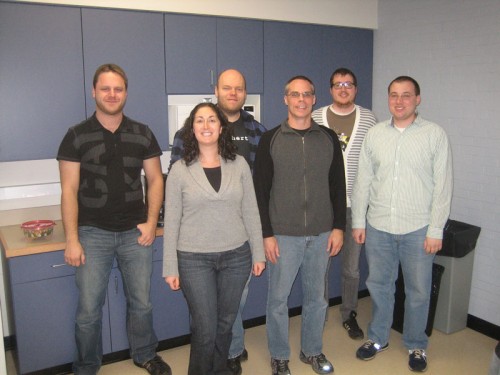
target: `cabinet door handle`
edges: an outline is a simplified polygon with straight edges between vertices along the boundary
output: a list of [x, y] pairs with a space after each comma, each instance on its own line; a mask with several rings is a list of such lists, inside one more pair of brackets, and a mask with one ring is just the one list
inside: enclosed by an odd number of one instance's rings
[[68, 265], [65, 263], [62, 264], [54, 264], [50, 267], [55, 268], [66, 266]]
[[210, 70], [210, 83], [211, 87], [214, 87], [215, 83], [215, 77], [214, 70]]

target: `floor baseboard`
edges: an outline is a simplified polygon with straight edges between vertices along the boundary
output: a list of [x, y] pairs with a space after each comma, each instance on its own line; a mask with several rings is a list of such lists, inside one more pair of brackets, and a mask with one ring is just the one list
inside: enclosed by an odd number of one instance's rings
[[500, 326], [494, 324], [469, 314], [468, 313], [467, 320], [467, 327], [478, 332], [496, 340], [500, 341]]

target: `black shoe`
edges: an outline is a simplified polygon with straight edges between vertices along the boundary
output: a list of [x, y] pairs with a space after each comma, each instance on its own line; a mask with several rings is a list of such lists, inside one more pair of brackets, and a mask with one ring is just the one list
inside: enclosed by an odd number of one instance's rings
[[241, 361], [245, 361], [248, 360], [248, 353], [246, 349], [244, 349], [242, 353], [238, 356], [233, 358], [229, 358], [227, 362], [227, 365], [231, 371], [234, 375], [241, 375], [242, 373]]
[[242, 353], [241, 353], [239, 357], [240, 361], [244, 361], [248, 360], [248, 353], [246, 349], [244, 349]]
[[242, 373], [242, 369], [240, 361], [240, 357], [235, 357], [237, 358], [232, 358], [227, 360], [227, 365], [233, 375], [241, 375]]
[[357, 313], [355, 311], [351, 311], [350, 314], [349, 318], [343, 322], [343, 327], [347, 330], [348, 334], [351, 339], [362, 339], [364, 338], [364, 334], [362, 330], [360, 328], [356, 320]]
[[425, 372], [427, 369], [427, 363], [425, 350], [417, 349], [409, 351], [409, 368], [411, 371], [420, 372]]
[[373, 359], [378, 352], [381, 352], [387, 349], [389, 345], [388, 342], [386, 345], [382, 346], [381, 345], [376, 343], [371, 340], [368, 340], [357, 350], [356, 355], [357, 358], [365, 361]]
[[291, 373], [288, 366], [288, 360], [280, 360], [272, 358], [271, 361], [272, 375], [291, 375]]
[[155, 355], [152, 359], [148, 361], [141, 364], [134, 361], [134, 364], [138, 367], [143, 368], [148, 371], [152, 375], [172, 375], [171, 369], [167, 363], [163, 361], [163, 360], [159, 355]]

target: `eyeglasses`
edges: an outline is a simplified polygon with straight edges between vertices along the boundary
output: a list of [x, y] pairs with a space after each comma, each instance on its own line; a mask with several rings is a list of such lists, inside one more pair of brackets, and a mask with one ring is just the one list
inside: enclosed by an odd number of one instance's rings
[[347, 89], [351, 89], [355, 87], [356, 85], [352, 82], [347, 81], [345, 82], [337, 82], [332, 84], [332, 87], [336, 89], [340, 89], [343, 87]]
[[302, 93], [296, 91], [292, 91], [285, 95], [288, 96], [289, 96], [293, 98], [298, 98], [301, 96], [304, 98], [310, 98], [314, 96], [315, 95], [314, 92], [307, 91]]
[[395, 93], [391, 93], [390, 95], [389, 93], [389, 99], [392, 101], [396, 101], [399, 99], [401, 99], [403, 101], [408, 101], [414, 96], [415, 96], [414, 94], [406, 93], [399, 95]]

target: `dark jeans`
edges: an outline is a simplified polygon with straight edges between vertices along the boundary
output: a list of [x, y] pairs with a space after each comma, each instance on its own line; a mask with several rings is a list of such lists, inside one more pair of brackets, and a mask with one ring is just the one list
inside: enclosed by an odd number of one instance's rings
[[181, 287], [188, 304], [191, 317], [191, 346], [188, 375], [213, 375], [232, 374], [227, 367], [227, 361], [231, 339], [231, 330], [237, 314], [243, 290], [247, 281], [252, 265], [252, 258], [249, 244], [245, 243], [239, 248], [228, 251], [212, 253], [195, 253], [178, 251], [178, 264]]

